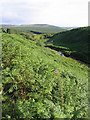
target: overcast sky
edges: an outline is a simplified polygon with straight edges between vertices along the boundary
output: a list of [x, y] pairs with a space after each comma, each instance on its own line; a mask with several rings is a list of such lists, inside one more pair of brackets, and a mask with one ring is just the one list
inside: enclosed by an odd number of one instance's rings
[[[79, 27], [88, 26], [88, 0], [0, 0], [0, 23], [7, 24], [49, 24], [64, 27]], [[2, 23], [1, 21], [2, 19]]]

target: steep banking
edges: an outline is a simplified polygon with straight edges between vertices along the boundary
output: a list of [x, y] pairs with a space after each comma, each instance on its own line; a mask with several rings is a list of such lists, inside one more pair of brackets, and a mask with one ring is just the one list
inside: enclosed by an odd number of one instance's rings
[[58, 48], [58, 51], [62, 51], [66, 56], [71, 56], [84, 62], [89, 63], [90, 63], [89, 61], [88, 54], [89, 56], [88, 45], [89, 37], [88, 37], [90, 34], [89, 35], [90, 31], [90, 27], [85, 27], [81, 28], [75, 29], [68, 31], [67, 31], [60, 33], [55, 34], [54, 36], [50, 38], [49, 42], [52, 41], [54, 42], [50, 43], [47, 43], [46, 46], [51, 47], [57, 50]]
[[3, 119], [13, 119], [18, 120], [22, 118], [29, 119], [39, 119], [39, 118], [43, 119], [50, 118], [50, 119], [55, 118], [68, 118], [72, 119], [81, 118], [87, 118], [88, 102], [87, 91], [88, 93], [88, 71], [87, 73], [88, 68], [86, 65], [82, 64], [75, 60], [67, 58], [68, 57], [63, 57], [57, 54], [56, 51], [44, 47], [39, 45], [36, 45], [36, 41], [31, 41], [33, 40], [28, 39], [22, 35], [3, 33], [2, 36], [2, 85], [3, 89], [2, 104], [2, 115]]

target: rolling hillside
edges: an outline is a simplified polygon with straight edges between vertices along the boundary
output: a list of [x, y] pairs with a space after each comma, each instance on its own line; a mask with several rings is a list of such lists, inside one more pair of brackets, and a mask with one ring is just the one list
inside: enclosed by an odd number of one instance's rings
[[27, 32], [33, 31], [43, 33], [55, 33], [65, 31], [68, 29], [64, 28], [51, 25], [45, 24], [32, 24], [30, 25], [10, 25], [12, 26], [8, 25], [3, 25], [3, 28], [7, 28], [14, 29], [22, 31]]
[[[74, 57], [74, 58], [85, 62], [88, 63], [90, 62], [88, 57], [89, 53], [88, 48], [88, 33], [90, 33], [90, 27], [81, 27], [83, 28], [72, 29], [72, 30], [59, 33], [55, 34], [54, 36], [49, 39], [49, 43], [45, 46], [47, 46], [51, 48], [56, 50], [61, 51], [67, 56], [69, 56]], [[50, 41], [53, 41], [51, 44]]]
[[3, 90], [2, 105], [2, 118], [5, 119], [12, 119], [16, 120], [23, 119], [40, 119], [38, 118], [44, 119], [48, 118], [52, 119], [57, 118], [66, 118], [70, 119], [87, 118], [88, 116], [87, 109], [88, 111], [88, 93], [87, 95], [88, 89], [88, 71], [87, 73], [88, 67], [84, 64], [82, 64], [79, 62], [70, 58], [59, 56], [56, 51], [52, 50], [49, 48], [45, 48], [43, 44], [41, 42], [46, 38], [42, 35], [36, 35], [31, 34], [27, 38], [26, 33], [20, 34], [14, 34], [2, 33], [2, 86]]

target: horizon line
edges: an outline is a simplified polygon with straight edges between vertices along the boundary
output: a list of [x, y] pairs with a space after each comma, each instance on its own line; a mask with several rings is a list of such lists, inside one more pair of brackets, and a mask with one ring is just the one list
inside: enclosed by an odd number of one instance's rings
[[19, 26], [23, 25], [21, 26], [28, 25], [47, 25], [59, 27], [66, 27], [70, 28], [68, 27], [73, 28], [86, 27], [88, 26], [61, 26], [48, 24], [41, 24], [43, 23], [39, 24], [35, 23], [37, 24], [14, 24], [4, 23], [0, 23], [0, 25], [8, 25], [15, 26]]

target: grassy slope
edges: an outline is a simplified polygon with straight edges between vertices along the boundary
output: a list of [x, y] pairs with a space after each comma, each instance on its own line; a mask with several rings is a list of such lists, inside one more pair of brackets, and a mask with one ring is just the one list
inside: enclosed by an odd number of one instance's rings
[[[3, 118], [13, 118], [17, 119], [22, 118], [70, 118], [81, 118], [87, 117], [87, 94], [88, 84], [87, 86], [88, 78], [88, 74], [87, 70], [88, 70], [87, 66], [69, 58], [59, 56], [54, 50], [50, 50], [49, 48], [46, 48], [37, 44], [37, 41], [33, 41], [29, 39], [27, 39], [20, 35], [9, 34], [3, 33], [2, 36], [2, 46], [3, 50], [2, 55], [2, 85], [4, 90], [3, 93], [3, 107], [2, 105], [3, 113]], [[57, 73], [55, 73], [55, 70], [57, 70]]]
[[50, 25], [42, 25], [44, 24], [40, 25], [36, 24], [37, 25], [29, 25], [15, 26], [9, 28], [20, 30], [21, 32], [21, 30], [24, 31], [35, 31], [43, 33], [55, 33], [67, 30], [64, 28], [57, 27]]
[[83, 61], [85, 62], [89, 62], [88, 57], [88, 53], [89, 55], [88, 50], [88, 31], [90, 31], [90, 28], [86, 27], [85, 28], [81, 28], [75, 29], [68, 31], [60, 33], [55, 34], [50, 40], [53, 40], [53, 43], [50, 45], [49, 43], [48, 46], [52, 46], [61, 51], [68, 56], [70, 55], [74, 57], [78, 58]]

